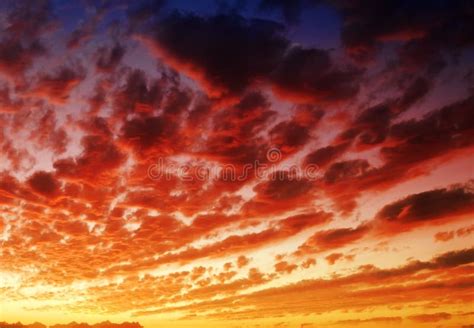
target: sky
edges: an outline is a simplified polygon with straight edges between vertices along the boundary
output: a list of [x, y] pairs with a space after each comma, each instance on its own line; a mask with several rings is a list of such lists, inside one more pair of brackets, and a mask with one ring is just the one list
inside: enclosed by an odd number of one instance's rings
[[279, 328], [344, 327], [472, 327], [474, 320], [474, 3], [467, 0], [292, 0], [227, 1], [117, 0], [8, 0], [0, 2], [0, 328], [41, 328], [270, 327]]

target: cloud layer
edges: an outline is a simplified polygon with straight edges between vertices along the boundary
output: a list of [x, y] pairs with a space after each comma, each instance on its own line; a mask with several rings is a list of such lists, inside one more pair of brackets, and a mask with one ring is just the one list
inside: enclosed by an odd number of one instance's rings
[[214, 326], [316, 327], [321, 325], [374, 327], [382, 325], [421, 327], [434, 323], [450, 327], [472, 324], [471, 300], [473, 289], [472, 214], [474, 210], [472, 155], [474, 146], [472, 5], [466, 1], [316, 1], [308, 0], [180, 4], [165, 1], [63, 2], [25, 0], [0, 3], [0, 295], [0, 327], [47, 327], [39, 323], [17, 324], [6, 322], [63, 322], [48, 327], [107, 327]]

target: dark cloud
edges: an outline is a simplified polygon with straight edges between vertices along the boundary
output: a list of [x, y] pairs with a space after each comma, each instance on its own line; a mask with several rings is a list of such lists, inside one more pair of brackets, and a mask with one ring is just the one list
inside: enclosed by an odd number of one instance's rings
[[205, 18], [190, 14], [175, 13], [158, 22], [152, 33], [155, 42], [154, 47], [160, 57], [176, 69], [185, 73], [199, 82], [210, 96], [215, 97], [231, 96], [243, 93], [247, 87], [263, 81], [271, 84], [279, 95], [296, 99], [300, 102], [315, 101], [330, 102], [344, 100], [356, 94], [358, 90], [358, 82], [361, 72], [352, 68], [342, 68], [335, 65], [327, 51], [313, 48], [308, 49], [293, 45], [283, 35], [283, 26], [272, 21], [255, 19], [249, 20], [235, 14], [229, 15], [219, 15]]
[[[386, 1], [366, 0], [357, 2], [342, 0], [333, 0], [329, 1], [339, 9], [343, 19], [342, 40], [349, 54], [358, 60], [365, 61], [373, 59], [381, 44], [387, 41], [398, 41], [403, 42], [402, 53], [411, 48], [424, 55], [419, 57], [413, 64], [424, 66], [439, 57], [441, 51], [446, 50], [454, 51], [457, 49], [472, 45], [473, 40], [471, 36], [473, 33], [471, 21], [473, 16], [473, 8], [469, 1], [458, 0], [450, 1], [400, 1], [392, 0]], [[416, 58], [411, 50], [410, 61]], [[421, 67], [414, 66], [417, 70]], [[402, 58], [401, 62], [406, 64]]]
[[18, 39], [12, 39], [2, 39], [0, 42], [0, 71], [12, 80], [18, 80], [22, 78], [27, 69], [29, 69], [35, 59], [39, 56], [45, 54], [45, 48], [39, 42], [35, 41], [29, 44], [25, 45]]
[[[372, 126], [375, 132], [363, 132], [369, 136], [365, 141], [374, 142], [384, 140], [380, 149], [380, 155], [384, 163], [378, 167], [372, 167], [366, 160], [360, 159], [338, 162], [334, 163], [326, 170], [324, 179], [332, 188], [327, 188], [327, 192], [344, 208], [351, 210], [350, 204], [355, 205], [353, 199], [363, 190], [376, 190], [397, 184], [414, 176], [422, 174], [424, 170], [414, 170], [424, 163], [428, 163], [442, 158], [447, 159], [461, 155], [469, 149], [474, 143], [473, 133], [474, 123], [469, 112], [473, 106], [474, 98], [470, 97], [454, 103], [437, 110], [430, 112], [420, 119], [413, 119], [394, 124], [387, 128], [386, 123], [391, 115], [386, 107], [380, 107], [367, 111], [357, 119], [358, 123], [368, 121], [367, 126]], [[339, 138], [343, 140], [352, 140], [362, 131], [356, 126], [352, 129], [348, 129]], [[380, 116], [383, 123], [377, 123], [376, 119], [371, 118]]]
[[85, 78], [85, 70], [82, 66], [76, 65], [72, 65], [70, 66], [63, 66], [59, 68], [51, 73], [41, 73], [38, 78], [32, 89], [32, 94], [35, 96], [46, 99], [50, 102], [56, 104], [63, 104], [67, 102], [73, 89]]
[[338, 67], [334, 64], [327, 51], [319, 49], [306, 49], [299, 46], [295, 46], [289, 49], [276, 68], [271, 74], [271, 81], [277, 93], [294, 100], [297, 102], [323, 102], [330, 103], [348, 99], [356, 95], [359, 90], [359, 81], [361, 76], [361, 72], [353, 68], [344, 68]]
[[97, 59], [96, 66], [99, 71], [110, 72], [114, 70], [120, 63], [126, 51], [125, 47], [118, 43], [117, 43], [112, 47], [102, 47], [97, 50]]
[[293, 198], [297, 198], [307, 193], [313, 186], [311, 181], [301, 178], [292, 177], [291, 173], [286, 171], [277, 171], [270, 177], [270, 181], [259, 184], [253, 189], [263, 198], [273, 200], [275, 201], [292, 199]]
[[83, 147], [83, 151], [78, 157], [62, 159], [55, 161], [53, 165], [57, 172], [58, 176], [73, 180], [81, 181], [92, 184], [106, 184], [117, 180], [115, 175], [116, 171], [126, 160], [126, 155], [111, 141], [99, 135], [84, 136], [81, 142]]
[[308, 107], [302, 107], [295, 110], [294, 117], [290, 120], [282, 122], [274, 126], [269, 132], [269, 137], [273, 147], [278, 149], [285, 155], [301, 150], [310, 140], [312, 136], [311, 132], [315, 129], [317, 123], [321, 120], [324, 115], [323, 111]]
[[391, 121], [395, 116], [391, 105], [387, 103], [382, 103], [363, 110], [350, 125], [350, 128], [340, 134], [339, 139], [344, 142], [348, 142], [353, 140], [357, 140], [357, 145], [365, 147], [382, 143], [386, 138], [389, 131]]
[[472, 263], [474, 258], [474, 249], [464, 249], [460, 250], [448, 252], [435, 257], [431, 262], [433, 267], [440, 268], [445, 268], [454, 267], [466, 264]]
[[381, 104], [367, 109], [358, 116], [355, 122], [355, 126], [356, 126], [361, 130], [361, 134], [359, 136], [359, 142], [363, 144], [376, 144], [380, 143], [384, 141], [389, 129], [390, 121], [392, 114], [390, 107], [384, 104]]
[[[464, 219], [465, 215], [473, 211], [474, 207], [474, 195], [470, 184], [464, 185], [456, 185], [449, 188], [437, 189], [408, 196], [400, 200], [384, 206], [375, 216], [374, 225], [374, 229], [379, 233], [385, 235], [395, 235], [425, 225], [437, 225]], [[454, 231], [452, 236], [439, 234], [436, 235], [439, 240], [447, 240], [454, 237]], [[465, 231], [460, 231], [461, 236]]]
[[345, 161], [337, 162], [331, 165], [327, 170], [324, 175], [324, 180], [329, 184], [337, 183], [337, 182], [355, 178], [356, 177], [362, 176], [367, 173], [370, 168], [370, 164], [365, 160], [358, 159], [354, 160], [349, 160]]
[[[221, 96], [227, 94], [241, 93], [246, 87], [257, 79], [267, 76], [276, 66], [286, 50], [288, 42], [280, 33], [283, 27], [273, 22], [260, 20], [253, 20], [249, 21], [238, 15], [221, 15], [205, 18], [189, 14], [187, 15], [175, 13], [159, 22], [154, 33], [159, 53], [178, 69], [182, 70], [186, 73], [202, 82], [208, 93], [215, 96]], [[189, 31], [194, 31], [190, 35]]]
[[422, 99], [430, 90], [432, 86], [432, 82], [426, 77], [417, 77], [410, 82], [403, 90], [402, 94], [396, 98], [387, 100], [374, 106], [368, 107], [358, 114], [355, 119], [351, 122], [350, 127], [340, 134], [338, 139], [346, 144], [351, 141], [356, 140], [356, 147], [364, 149], [383, 143], [386, 139], [389, 133], [394, 120], [402, 113]]
[[124, 115], [135, 112], [139, 113], [148, 114], [152, 113], [157, 110], [163, 97], [163, 94], [158, 81], [149, 81], [145, 73], [141, 70], [134, 69], [127, 73], [125, 85], [119, 88], [114, 95], [113, 103], [115, 111], [119, 115]]
[[165, 73], [158, 79], [148, 79], [146, 73], [140, 70], [132, 70], [126, 74], [126, 83], [113, 92], [113, 105], [117, 118], [121, 118], [121, 126], [119, 134], [120, 143], [132, 149], [138, 157], [143, 158], [149, 155], [157, 154], [172, 153], [178, 150], [182, 151], [187, 141], [187, 137], [193, 137], [192, 132], [187, 130], [186, 117], [191, 109], [191, 105], [194, 98], [194, 92], [180, 84], [179, 80]]
[[283, 122], [276, 125], [270, 132], [270, 136], [273, 142], [280, 150], [284, 150], [289, 149], [298, 148], [306, 144], [310, 137], [310, 129], [290, 120], [289, 122]]
[[307, 240], [298, 248], [298, 253], [302, 254], [307, 253], [318, 252], [322, 252], [333, 249], [342, 247], [352, 243], [366, 236], [371, 228], [369, 225], [361, 225], [355, 228], [344, 228], [334, 229], [317, 232], [314, 234]]
[[397, 113], [403, 112], [422, 99], [430, 90], [432, 86], [432, 82], [426, 77], [418, 77], [408, 85], [404, 91], [401, 97], [396, 100], [394, 105], [395, 107], [394, 112]]
[[420, 225], [430, 221], [454, 219], [460, 215], [472, 212], [474, 208], [474, 194], [472, 191], [472, 186], [466, 185], [464, 186], [455, 186], [449, 189], [445, 188], [428, 191], [408, 196], [405, 198], [385, 206], [377, 213], [376, 220], [387, 223], [386, 227], [383, 223], [380, 228], [388, 233], [397, 233], [393, 228], [397, 226], [407, 226], [403, 229], [409, 229], [414, 226]]
[[336, 159], [341, 155], [342, 155], [349, 145], [349, 143], [342, 143], [335, 145], [331, 145], [324, 147], [318, 149], [308, 154], [305, 159], [305, 164], [314, 164], [320, 167], [324, 167], [332, 161]]
[[31, 66], [37, 57], [46, 53], [45, 47], [40, 39], [47, 32], [52, 30], [55, 25], [55, 18], [53, 17], [51, 4], [49, 0], [40, 0], [33, 3], [26, 0], [21, 0], [17, 1], [7, 1], [4, 10], [4, 20], [2, 23], [2, 30], [0, 34], [0, 72], [16, 83], [21, 83], [25, 73]]
[[44, 196], [49, 197], [54, 197], [59, 193], [60, 189], [60, 185], [58, 181], [55, 176], [51, 173], [41, 171], [35, 173], [28, 179], [28, 183], [34, 191]]
[[383, 148], [382, 153], [385, 158], [391, 162], [409, 162], [425, 160], [440, 154], [451, 149], [462, 148], [470, 146], [474, 141], [472, 134], [474, 127], [474, 119], [469, 114], [474, 104], [474, 97], [470, 97], [460, 101], [444, 107], [440, 110], [431, 112], [420, 120], [412, 120], [406, 121], [393, 125], [390, 130], [390, 137], [394, 142], [398, 142], [397, 146]]
[[30, 40], [35, 39], [43, 33], [53, 28], [55, 23], [55, 19], [53, 15], [52, 5], [49, 0], [40, 0], [33, 2], [26, 0], [20, 0], [9, 3], [11, 11], [8, 12], [7, 17], [7, 25], [6, 32], [21, 40]]
[[138, 153], [143, 153], [143, 151], [150, 149], [153, 147], [157, 149], [161, 147], [163, 151], [168, 152], [170, 144], [166, 142], [173, 133], [173, 129], [163, 117], [149, 117], [147, 118], [139, 118], [128, 121], [124, 124], [121, 130], [122, 142], [130, 146]]
[[264, 162], [266, 153], [269, 147], [266, 140], [256, 137], [257, 133], [266, 128], [276, 114], [271, 108], [269, 100], [261, 92], [250, 92], [242, 96], [237, 104], [224, 109], [211, 118], [211, 123], [212, 129], [206, 132], [205, 148], [204, 155], [218, 160], [227, 164], [253, 164], [255, 160]]

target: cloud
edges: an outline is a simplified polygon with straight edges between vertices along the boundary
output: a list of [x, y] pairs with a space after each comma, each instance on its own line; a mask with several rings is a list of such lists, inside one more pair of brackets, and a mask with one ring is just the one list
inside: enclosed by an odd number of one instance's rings
[[[357, 159], [345, 160], [334, 163], [325, 171], [326, 191], [336, 202], [339, 207], [346, 211], [352, 211], [355, 205], [354, 199], [360, 194], [360, 190], [369, 191], [380, 191], [425, 173], [429, 163], [435, 165], [441, 161], [463, 156], [473, 145], [470, 136], [473, 124], [468, 118], [467, 111], [472, 107], [473, 97], [468, 97], [426, 114], [423, 118], [407, 120], [394, 124], [387, 128], [387, 124], [371, 123], [368, 132], [363, 132], [366, 137], [362, 140], [365, 145], [373, 143], [382, 145], [379, 150], [383, 164], [375, 168], [365, 159]], [[363, 121], [370, 116], [369, 122], [378, 122], [374, 118], [382, 115], [380, 121], [383, 122], [388, 115], [388, 110], [378, 106], [365, 112], [356, 121]], [[361, 132], [357, 128], [345, 130], [342, 139], [346, 141], [354, 139]], [[425, 165], [425, 169], [419, 165]]]
[[66, 178], [71, 181], [81, 181], [94, 184], [107, 183], [116, 180], [115, 175], [116, 170], [125, 162], [126, 156], [113, 142], [99, 135], [89, 135], [82, 138], [83, 151], [78, 157], [62, 159], [55, 161], [53, 165], [57, 172], [57, 175], [63, 178]]
[[9, 79], [17, 84], [21, 84], [25, 73], [31, 66], [36, 58], [42, 55], [46, 54], [46, 49], [40, 39], [48, 30], [51, 30], [54, 24], [54, 19], [51, 14], [52, 13], [50, 2], [46, 0], [41, 0], [32, 4], [25, 0], [21, 0], [12, 5], [8, 6], [4, 12], [5, 16], [2, 26], [2, 35], [0, 41], [0, 73], [2, 73]]
[[52, 5], [49, 0], [40, 0], [32, 4], [25, 0], [20, 0], [15, 3], [7, 14], [7, 19], [8, 23], [7, 32], [20, 39], [27, 40], [33, 39], [39, 36], [46, 31], [53, 28], [55, 22], [55, 18], [53, 14]]
[[451, 319], [452, 315], [448, 313], [444, 312], [438, 312], [440, 313], [426, 314], [422, 314], [410, 316], [408, 316], [408, 320], [409, 319], [416, 322], [424, 323], [437, 322]]
[[296, 108], [294, 116], [291, 120], [281, 122], [277, 124], [269, 131], [269, 135], [273, 147], [278, 149], [283, 155], [287, 156], [302, 149], [312, 138], [311, 132], [315, 129], [316, 125], [321, 121], [324, 115], [324, 111], [307, 106], [301, 106]]
[[0, 113], [13, 113], [19, 111], [23, 108], [24, 104], [23, 100], [16, 97], [12, 96], [12, 93], [9, 87], [5, 85], [5, 86], [1, 87], [0, 90]]
[[[182, 320], [230, 320], [290, 317], [316, 317], [314, 325], [333, 324], [330, 313], [345, 313], [346, 325], [386, 325], [381, 314], [419, 324], [398, 314], [410, 308], [410, 315], [430, 314], [425, 305], [441, 313], [453, 309], [449, 323], [456, 324], [472, 294], [472, 250], [455, 250], [473, 231], [466, 223], [473, 209], [472, 182], [450, 186], [451, 181], [465, 181], [467, 163], [473, 147], [472, 93], [469, 84], [468, 20], [460, 16], [460, 1], [448, 6], [437, 4], [352, 3], [337, 0], [267, 1], [245, 5], [198, 6], [153, 0], [141, 0], [129, 5], [88, 2], [73, 3], [25, 0], [0, 2], [0, 155], [0, 232], [3, 276], [7, 277], [1, 291], [9, 302], [29, 303], [27, 313], [53, 313], [60, 307], [62, 313], [97, 312], [116, 318], [120, 313], [157, 314]], [[175, 173], [164, 179], [151, 179], [149, 168], [156, 163], [188, 165], [192, 174], [199, 168], [229, 167], [238, 175], [257, 161], [277, 168], [261, 179], [252, 170], [238, 182], [221, 173], [213, 179], [187, 181]], [[342, 29], [343, 49], [321, 49], [312, 34], [308, 16], [330, 4], [339, 11], [340, 19], [330, 15], [331, 26]], [[286, 164], [301, 168], [314, 163], [320, 170], [316, 179], [293, 174]], [[120, 325], [107, 322], [93, 327], [139, 327], [131, 322]], [[379, 210], [373, 218], [371, 205], [362, 202], [374, 196]], [[409, 231], [412, 242], [400, 247], [400, 234]], [[276, 162], [267, 156], [269, 150], [279, 151]], [[416, 250], [406, 263], [402, 262], [410, 247]], [[380, 269], [373, 262], [389, 253]], [[426, 242], [426, 250], [416, 249], [419, 240]], [[379, 9], [387, 14], [382, 18], [371, 15]], [[273, 21], [275, 9], [285, 20]], [[74, 327], [91, 327], [78, 322]], [[442, 249], [454, 251], [436, 255]]]
[[264, 138], [255, 138], [256, 133], [268, 127], [271, 121], [276, 115], [275, 111], [271, 110], [271, 104], [266, 96], [260, 92], [255, 91], [244, 94], [236, 105], [224, 108], [213, 117], [211, 117], [211, 124], [212, 128], [207, 134], [207, 138], [203, 141], [205, 149], [198, 154], [218, 161], [225, 164], [229, 164], [240, 166], [247, 164], [254, 164], [256, 160], [262, 163], [266, 162], [266, 153], [270, 147]]
[[449, 231], [442, 231], [435, 234], [434, 239], [437, 241], [441, 242], [445, 242], [451, 240], [456, 236], [459, 238], [459, 237], [463, 237], [471, 235], [474, 231], [474, 227], [473, 225], [462, 228], [460, 228], [454, 231], [455, 230]]
[[327, 183], [332, 184], [341, 181], [354, 178], [365, 175], [370, 167], [370, 164], [365, 160], [357, 159], [355, 160], [341, 161], [332, 164], [324, 174], [324, 178]]
[[63, 104], [67, 102], [73, 89], [85, 78], [85, 74], [84, 70], [81, 66], [71, 67], [64, 66], [59, 68], [54, 73], [44, 73], [40, 74], [32, 90], [32, 95], [45, 99], [54, 104]]
[[158, 108], [162, 99], [162, 91], [159, 85], [159, 81], [148, 81], [147, 77], [144, 72], [144, 71], [135, 69], [127, 73], [125, 85], [118, 87], [113, 96], [113, 104], [117, 115], [124, 115], [135, 112], [151, 113]]
[[[150, 44], [160, 58], [177, 70], [183, 72], [200, 83], [209, 96], [214, 98], [229, 97], [241, 94], [249, 87], [261, 81], [267, 82], [275, 88], [276, 93], [284, 97], [301, 101], [317, 101], [332, 102], [346, 99], [358, 93], [358, 82], [361, 72], [351, 67], [344, 68], [336, 67], [326, 50], [293, 46], [283, 35], [283, 26], [272, 21], [260, 19], [247, 19], [236, 14], [222, 14], [205, 18], [191, 14], [174, 13], [158, 21], [145, 43]], [[186, 32], [190, 29], [195, 32], [191, 35]], [[153, 41], [147, 40], [151, 37]]]
[[292, 208], [296, 200], [302, 206], [310, 202], [313, 197], [312, 189], [315, 187], [312, 181], [303, 177], [294, 177], [289, 171], [278, 171], [273, 173], [271, 177], [266, 181], [261, 182], [253, 188], [257, 195], [248, 202], [244, 204], [243, 209], [244, 213], [255, 215], [266, 213], [283, 212]]
[[342, 247], [364, 238], [372, 228], [368, 225], [361, 225], [355, 228], [343, 228], [319, 231], [314, 234], [298, 247], [298, 253], [306, 253], [321, 252]]
[[305, 159], [305, 164], [314, 164], [320, 167], [324, 167], [335, 159], [342, 155], [349, 145], [349, 143], [341, 143], [336, 145], [331, 145], [320, 148], [308, 154]]
[[[137, 312], [136, 315], [181, 311], [185, 311], [193, 313], [205, 313], [206, 317], [210, 317], [222, 319], [257, 318], [273, 316], [285, 309], [285, 313], [289, 315], [299, 315], [338, 310], [361, 310], [370, 307], [402, 306], [428, 300], [440, 305], [447, 304], [445, 298], [438, 296], [449, 289], [452, 293], [450, 302], [463, 302], [472, 291], [470, 277], [455, 275], [456, 270], [468, 269], [473, 260], [473, 248], [441, 254], [426, 262], [412, 262], [399, 267], [382, 269], [371, 266], [359, 268], [357, 272], [343, 276], [337, 276], [330, 279], [309, 279], [278, 287], [269, 288], [247, 294], [242, 297], [229, 296], [218, 300], [206, 300], [198, 301], [190, 305], [174, 306], [167, 309], [147, 312]], [[338, 302], [327, 302], [328, 297], [338, 294]], [[450, 275], [445, 281], [432, 281], [437, 277]], [[279, 299], [279, 306], [275, 309], [273, 301], [275, 297]], [[316, 289], [318, 293], [307, 292]], [[429, 273], [425, 275], [419, 275], [423, 272]], [[209, 312], [211, 308], [214, 312]]]
[[29, 178], [28, 182], [32, 189], [36, 192], [42, 195], [50, 198], [58, 195], [60, 191], [60, 185], [58, 181], [54, 175], [47, 172], [41, 171], [35, 173]]
[[52, 110], [45, 111], [38, 111], [39, 116], [38, 121], [33, 123], [38, 125], [38, 128], [30, 132], [30, 140], [36, 140], [38, 146], [42, 148], [50, 148], [54, 153], [58, 155], [64, 153], [67, 149], [68, 143], [70, 140], [68, 135], [65, 129], [58, 121], [56, 116], [56, 112]]
[[[274, 69], [287, 47], [289, 42], [279, 34], [283, 27], [275, 22], [259, 20], [248, 21], [243, 17], [236, 15], [221, 15], [205, 18], [190, 14], [174, 13], [160, 21], [152, 33], [156, 41], [155, 49], [160, 56], [176, 69], [184, 72], [200, 82], [209, 95], [216, 97], [243, 92], [246, 87], [260, 77], [265, 77]], [[192, 36], [188, 33], [189, 29], [195, 31]]]
[[[155, 251], [159, 249], [162, 255], [153, 260], [134, 261], [133, 267], [128, 264], [118, 266], [106, 272], [110, 274], [130, 270], [142, 269], [158, 265], [170, 263], [188, 263], [194, 260], [206, 258], [222, 258], [245, 251], [259, 249], [266, 245], [283, 240], [305, 230], [328, 222], [331, 218], [331, 214], [324, 212], [316, 212], [286, 217], [273, 223], [270, 227], [257, 232], [248, 233], [243, 235], [231, 234], [223, 239], [200, 247], [185, 246], [180, 252], [169, 252], [175, 249], [208, 234], [212, 229], [233, 221], [216, 221], [215, 217], [209, 217], [210, 227], [201, 230], [197, 224], [187, 228], [171, 217], [158, 219], [152, 218], [147, 218], [136, 233], [137, 239], [153, 241]], [[160, 245], [156, 242], [164, 239], [172, 230], [176, 238]]]
[[341, 253], [332, 253], [328, 255], [325, 258], [329, 265], [333, 265], [337, 262], [343, 259], [347, 260], [348, 261], [352, 261], [354, 257], [354, 255], [345, 255]]
[[[428, 1], [420, 3], [412, 3], [402, 6], [395, 2], [386, 2], [382, 3], [370, 0], [354, 4], [344, 1], [335, 0], [330, 2], [340, 10], [344, 24], [341, 34], [342, 41], [348, 53], [356, 59], [362, 61], [373, 60], [380, 44], [390, 41], [402, 41], [405, 49], [412, 48], [418, 48], [429, 55], [423, 59], [415, 57], [417, 64], [423, 65], [437, 58], [442, 50], [448, 49], [452, 50], [470, 45], [472, 41], [468, 36], [470, 29], [468, 16], [464, 13], [469, 10], [469, 5], [462, 1], [456, 1], [452, 3], [440, 3]], [[383, 19], [390, 14], [391, 20]], [[452, 38], [453, 34], [457, 36]]]
[[247, 266], [250, 261], [250, 259], [243, 255], [242, 255], [238, 257], [237, 264], [238, 268], [241, 268]]
[[7, 76], [10, 80], [17, 80], [29, 69], [35, 58], [41, 55], [45, 54], [45, 48], [38, 42], [34, 42], [28, 45], [23, 45], [19, 40], [11, 39], [4, 39], [0, 41], [0, 72]]
[[120, 63], [124, 55], [126, 50], [123, 46], [117, 43], [112, 47], [108, 48], [102, 47], [97, 50], [97, 58], [96, 67], [99, 71], [106, 72], [110, 72], [114, 70]]
[[272, 79], [271, 81], [278, 95], [300, 102], [314, 102], [331, 103], [349, 99], [357, 94], [359, 90], [359, 81], [362, 72], [354, 68], [349, 67], [345, 68], [337, 67], [332, 61], [328, 52], [320, 49], [307, 49], [297, 46], [287, 49], [286, 54], [276, 68], [271, 74]]
[[168, 133], [170, 128], [167, 121], [163, 118], [159, 117], [150, 117], [142, 119], [137, 118], [126, 122], [122, 128], [122, 138], [124, 142], [130, 145], [139, 152], [160, 144], [162, 145], [167, 139], [170, 134]]
[[468, 184], [464, 186], [454, 186], [449, 189], [445, 188], [428, 191], [408, 196], [403, 199], [387, 205], [382, 208], [376, 215], [376, 220], [382, 225], [381, 229], [386, 229], [388, 232], [398, 226], [401, 229], [411, 229], [414, 227], [422, 225], [428, 222], [433, 222], [445, 220], [454, 219], [458, 216], [472, 212], [474, 208], [474, 195]]
[[283, 201], [289, 199], [296, 198], [303, 195], [311, 189], [311, 184], [308, 180], [292, 178], [288, 172], [284, 171], [279, 171], [274, 174], [273, 178], [268, 182], [263, 183], [257, 186], [255, 189], [261, 197], [266, 199], [278, 201]]
[[289, 274], [298, 268], [298, 265], [294, 264], [291, 264], [286, 261], [282, 261], [275, 263], [274, 267], [276, 272], [282, 274], [284, 273]]

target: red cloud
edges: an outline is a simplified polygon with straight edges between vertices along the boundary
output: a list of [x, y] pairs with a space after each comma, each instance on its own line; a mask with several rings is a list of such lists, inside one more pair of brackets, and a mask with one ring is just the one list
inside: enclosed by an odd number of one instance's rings
[[44, 196], [49, 197], [53, 197], [58, 195], [60, 191], [60, 185], [58, 181], [55, 176], [51, 173], [42, 171], [34, 173], [29, 179], [28, 182], [32, 189], [36, 192]]
[[385, 206], [377, 213], [376, 218], [378, 228], [387, 233], [392, 234], [394, 230], [399, 229], [403, 231], [409, 230], [415, 227], [429, 223], [434, 224], [461, 217], [465, 214], [471, 213], [474, 209], [474, 196], [468, 184], [464, 186], [454, 186], [448, 189], [438, 189], [408, 196], [406, 198]]
[[33, 88], [32, 93], [35, 96], [46, 99], [54, 104], [63, 104], [68, 101], [72, 90], [85, 78], [83, 68], [81, 67], [77, 67], [73, 68], [64, 66], [60, 68], [54, 73], [41, 74], [38, 79]]
[[359, 227], [353, 228], [346, 228], [334, 229], [317, 232], [314, 234], [300, 246], [299, 245], [298, 252], [299, 254], [303, 253], [322, 252], [333, 249], [342, 247], [346, 245], [350, 244], [366, 236], [371, 228], [369, 225], [360, 225]]
[[[320, 313], [339, 311], [350, 319], [333, 325], [382, 325], [407, 320], [415, 324], [431, 318], [418, 316], [426, 303], [440, 313], [424, 314], [458, 324], [458, 314], [472, 298], [472, 250], [459, 250], [389, 268], [390, 261], [400, 261], [405, 253], [391, 238], [410, 230], [416, 247], [420, 238], [438, 227], [437, 242], [472, 236], [472, 226], [458, 227], [474, 211], [472, 183], [419, 192], [421, 185], [394, 186], [435, 169], [435, 175], [423, 177], [423, 183], [433, 185], [433, 176], [458, 182], [469, 174], [461, 171], [474, 147], [472, 110], [474, 98], [469, 88], [473, 73], [458, 68], [468, 67], [466, 47], [471, 44], [466, 9], [459, 2], [445, 7], [438, 2], [415, 8], [410, 3], [392, 13], [392, 5], [373, 1], [364, 6], [331, 0], [314, 11], [324, 11], [334, 5], [342, 20], [342, 45], [358, 59], [371, 59], [381, 47], [384, 52], [368, 70], [339, 51], [314, 48], [298, 26], [294, 29], [262, 17], [250, 18], [253, 9], [223, 6], [216, 14], [201, 14], [202, 9], [173, 11], [175, 4], [140, 0], [126, 8], [117, 3], [80, 2], [65, 6], [47, 0], [2, 2], [0, 53], [0, 148], [0, 230], [2, 270], [13, 277], [1, 289], [7, 301], [29, 302], [32, 315], [41, 311], [86, 312], [180, 315], [187, 319], [247, 320], [281, 317], [308, 318]], [[163, 180], [152, 178], [149, 167], [163, 159], [165, 169], [176, 163], [189, 166], [193, 175], [200, 166], [227, 166], [239, 177], [247, 164], [275, 164], [275, 172], [261, 179], [250, 172], [240, 181], [220, 173], [215, 179], [185, 180], [176, 173]], [[381, 207], [374, 218], [366, 217], [367, 206], [358, 203], [358, 196], [369, 197], [377, 191], [377, 200], [400, 198]], [[315, 179], [294, 175], [285, 165], [318, 165], [321, 174]], [[289, 11], [306, 8], [311, 1], [264, 1], [256, 7], [281, 6]], [[413, 317], [367, 317], [367, 310], [401, 312], [406, 305]], [[114, 324], [107, 322], [95, 325], [75, 323], [55, 327], [141, 327], [135, 323]], [[379, 269], [369, 262], [386, 248], [395, 254]], [[458, 239], [413, 255], [426, 255], [440, 247], [450, 249], [465, 240]], [[147, 53], [133, 37], [146, 40], [157, 53]], [[327, 275], [313, 267], [317, 260], [329, 263]], [[457, 67], [450, 58], [451, 50], [459, 51]], [[449, 104], [431, 111], [431, 106], [437, 102]], [[354, 210], [354, 216], [344, 222], [344, 214]], [[359, 320], [349, 318], [355, 311], [362, 314]], [[449, 320], [444, 309], [456, 309]], [[297, 251], [280, 249], [286, 245], [298, 247]], [[267, 155], [278, 148], [276, 160]], [[266, 256], [275, 263], [260, 261]], [[414, 18], [405, 23], [400, 17]]]
[[93, 184], [107, 183], [115, 180], [115, 171], [125, 162], [126, 156], [113, 142], [99, 135], [89, 135], [82, 138], [83, 152], [76, 158], [72, 158], [62, 159], [54, 162], [54, 167], [57, 171], [58, 176], [66, 178], [72, 181], [82, 181]]
[[442, 312], [438, 313], [428, 314], [422, 314], [410, 316], [408, 318], [413, 321], [423, 323], [437, 322], [451, 319], [452, 315], [448, 313]]

